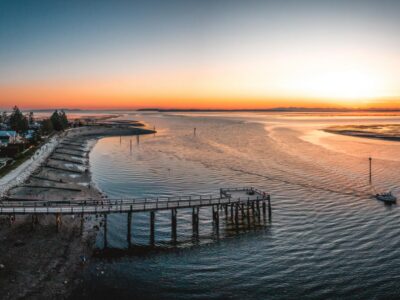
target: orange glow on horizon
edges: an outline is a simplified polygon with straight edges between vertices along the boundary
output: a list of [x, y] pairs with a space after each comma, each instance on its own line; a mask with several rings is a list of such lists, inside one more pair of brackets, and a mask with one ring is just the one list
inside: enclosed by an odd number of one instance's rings
[[0, 107], [5, 108], [17, 105], [22, 108], [29, 109], [56, 108], [103, 109], [171, 108], [186, 109], [266, 109], [280, 107], [333, 108], [400, 108], [400, 97], [384, 94], [385, 88], [385, 80], [371, 72], [357, 72], [346, 70], [346, 72], [333, 72], [317, 76], [313, 73], [304, 73], [300, 76], [289, 78], [282, 77], [274, 83], [274, 77], [264, 73], [256, 73], [251, 70], [236, 72], [227, 68], [220, 69], [231, 71], [229, 77], [220, 71], [206, 69], [193, 71], [181, 70], [170, 72], [165, 71], [109, 80], [105, 78], [97, 78], [92, 80], [68, 81], [50, 81], [0, 85]]

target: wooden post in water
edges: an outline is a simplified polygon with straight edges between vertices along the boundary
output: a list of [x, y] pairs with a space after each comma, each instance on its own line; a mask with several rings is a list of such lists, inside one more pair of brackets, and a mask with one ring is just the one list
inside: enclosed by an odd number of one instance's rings
[[153, 245], [154, 245], [155, 241], [155, 213], [156, 212], [152, 211], [150, 213], [150, 244]]
[[371, 186], [372, 182], [372, 157], [369, 157], [369, 183]]
[[127, 236], [128, 248], [132, 247], [131, 246], [131, 229], [132, 217], [132, 213], [131, 211], [127, 213]]
[[171, 212], [171, 234], [173, 242], [176, 243], [177, 239], [177, 211], [176, 209], [172, 209]]

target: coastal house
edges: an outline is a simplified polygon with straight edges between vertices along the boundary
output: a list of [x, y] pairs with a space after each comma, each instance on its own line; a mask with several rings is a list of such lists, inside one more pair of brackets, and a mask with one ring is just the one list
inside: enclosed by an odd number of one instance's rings
[[4, 123], [0, 123], [0, 131], [8, 130], [9, 128], [9, 126], [8, 125]]
[[28, 130], [24, 133], [23, 137], [28, 140], [29, 140], [33, 139], [35, 132], [35, 130]]
[[7, 146], [8, 144], [16, 142], [18, 136], [16, 131], [0, 131], [0, 146]]
[[41, 128], [41, 124], [40, 123], [35, 121], [35, 122], [29, 124], [29, 129], [35, 131], [39, 130]]

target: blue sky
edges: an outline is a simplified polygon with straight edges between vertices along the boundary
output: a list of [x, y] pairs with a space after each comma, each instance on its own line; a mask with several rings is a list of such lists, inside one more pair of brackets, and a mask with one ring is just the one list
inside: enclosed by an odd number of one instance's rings
[[[169, 72], [171, 77], [182, 78], [171, 83], [171, 97], [181, 97], [192, 90], [199, 98], [224, 97], [242, 98], [246, 96], [266, 99], [266, 105], [270, 98], [289, 98], [299, 92], [301, 98], [328, 97], [323, 93], [319, 96], [295, 87], [303, 83], [289, 83], [291, 74], [306, 75], [312, 80], [312, 72], [317, 73], [318, 64], [326, 64], [327, 72], [340, 73], [334, 65], [342, 64], [346, 76], [355, 70], [359, 72], [374, 72], [385, 79], [385, 87], [377, 87], [373, 97], [398, 97], [397, 81], [392, 79], [398, 74], [395, 70], [400, 40], [398, 33], [400, 26], [400, 1], [322, 1], [227, 1], [14, 1], [0, 0], [0, 102], [2, 87], [8, 97], [23, 103], [37, 101], [39, 95], [27, 100], [25, 95], [15, 94], [10, 90], [37, 85], [52, 88], [65, 82], [80, 89], [79, 82], [94, 85], [97, 80], [101, 84], [119, 79], [124, 82], [120, 88], [137, 100], [137, 85], [129, 83], [139, 78], [151, 78], [160, 77]], [[168, 83], [154, 81], [154, 86], [164, 90], [165, 98], [169, 97]], [[139, 95], [149, 101], [151, 91], [142, 91]], [[185, 78], [194, 76], [197, 83], [187, 82]], [[110, 97], [114, 97], [110, 91], [104, 91]], [[309, 66], [303, 68], [300, 62], [304, 62]], [[161, 96], [157, 94], [157, 102]], [[182, 92], [177, 91], [183, 86]]]

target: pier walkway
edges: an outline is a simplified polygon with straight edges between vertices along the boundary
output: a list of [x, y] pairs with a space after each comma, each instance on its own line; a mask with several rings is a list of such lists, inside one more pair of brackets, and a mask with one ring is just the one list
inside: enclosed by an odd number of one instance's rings
[[107, 242], [107, 215], [113, 213], [127, 213], [127, 235], [128, 245], [131, 245], [131, 226], [133, 213], [146, 212], [150, 212], [150, 243], [154, 245], [155, 227], [155, 215], [157, 211], [167, 210], [171, 210], [171, 236], [175, 242], [177, 238], [177, 213], [178, 209], [192, 209], [192, 221], [193, 235], [198, 237], [199, 229], [199, 210], [203, 207], [212, 207], [212, 215], [213, 223], [217, 231], [219, 230], [219, 215], [220, 211], [224, 211], [225, 217], [231, 219], [238, 227], [239, 221], [239, 214], [243, 220], [246, 217], [250, 225], [250, 217], [259, 219], [263, 213], [265, 219], [268, 210], [269, 219], [271, 219], [271, 199], [269, 194], [249, 186], [244, 188], [232, 188], [220, 189], [218, 196], [201, 196], [167, 197], [135, 199], [107, 199], [63, 201], [41, 201], [36, 200], [26, 201], [7, 199], [0, 200], [0, 215], [8, 215], [11, 225], [17, 215], [32, 215], [32, 224], [38, 223], [38, 215], [47, 215], [51, 214], [56, 216], [56, 225], [57, 231], [61, 227], [61, 215], [81, 215], [81, 230], [83, 230], [83, 225], [84, 215], [91, 214], [96, 214], [104, 215], [104, 243], [106, 248]]
[[141, 212], [174, 209], [201, 207], [217, 205], [246, 204], [252, 205], [253, 203], [260, 205], [260, 202], [265, 203], [267, 201], [270, 207], [270, 196], [264, 192], [250, 187], [251, 188], [220, 189], [220, 196], [195, 196], [173, 197], [146, 198], [140, 199], [110, 199], [67, 201], [11, 201], [4, 200], [0, 202], [0, 215], [47, 214], [101, 214], [112, 213]]

